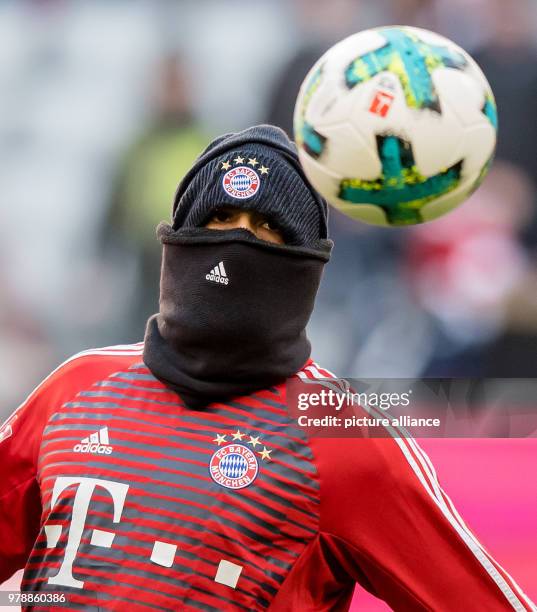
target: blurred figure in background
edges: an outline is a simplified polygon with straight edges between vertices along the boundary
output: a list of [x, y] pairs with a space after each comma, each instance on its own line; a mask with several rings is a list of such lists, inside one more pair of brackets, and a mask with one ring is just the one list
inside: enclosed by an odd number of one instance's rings
[[169, 216], [169, 207], [178, 183], [208, 142], [208, 137], [194, 115], [190, 79], [184, 59], [176, 54], [163, 58], [157, 69], [157, 76], [154, 94], [154, 115], [149, 125], [134, 145], [127, 152], [121, 164], [103, 230], [102, 239], [107, 250], [120, 251], [119, 256], [135, 263], [135, 272], [131, 290], [131, 298], [126, 303], [126, 312], [122, 313], [121, 329], [116, 329], [115, 333], [132, 341], [138, 339], [148, 317], [158, 310], [158, 297], [160, 254], [160, 246], [153, 231], [147, 231]]
[[[529, 0], [507, 3], [501, 0], [489, 0], [481, 6], [482, 19], [488, 26], [486, 41], [473, 55], [485, 72], [495, 94], [499, 114], [500, 128], [495, 168], [497, 172], [503, 172], [503, 181], [491, 182], [486, 195], [493, 204], [496, 197], [502, 197], [506, 215], [513, 215], [512, 224], [517, 226], [517, 237], [528, 261], [514, 287], [502, 299], [502, 332], [489, 349], [483, 362], [484, 374], [494, 377], [532, 377], [537, 375], [535, 356], [537, 349], [537, 219], [535, 212], [537, 197], [535, 182], [537, 178], [537, 157], [534, 152], [537, 139], [537, 124], [529, 114], [537, 94], [537, 51], [535, 40], [536, 6]], [[505, 175], [505, 167], [499, 164], [505, 160], [512, 164], [509, 175]], [[522, 208], [526, 210], [520, 223], [520, 212]]]
[[[530, 268], [529, 257], [520, 240], [521, 233], [531, 219], [534, 193], [533, 185], [523, 170], [506, 162], [497, 161], [483, 185], [466, 204], [430, 226], [426, 224], [412, 228], [405, 244], [405, 279], [424, 318], [429, 317], [432, 344], [431, 359], [423, 375], [437, 377], [486, 376], [486, 357], [490, 350], [490, 345], [503, 331], [506, 301], [526, 276]], [[509, 375], [498, 370], [496, 376]]]
[[[525, 240], [517, 246], [524, 252], [525, 264], [515, 269], [512, 265], [511, 276], [516, 275], [516, 281], [502, 297], [501, 305], [501, 332], [489, 348], [484, 359], [484, 374], [490, 377], [537, 377], [537, 282], [537, 246], [535, 236], [528, 233], [527, 228], [535, 229], [535, 209], [536, 193], [535, 184], [520, 167], [510, 166], [510, 176], [503, 176], [501, 184], [497, 183], [498, 198], [503, 200], [504, 218], [510, 222], [512, 226], [518, 225], [518, 235], [524, 236]], [[497, 172], [506, 166], [497, 160], [496, 165]], [[497, 285], [497, 273], [492, 284]], [[491, 189], [496, 187], [491, 183]]]

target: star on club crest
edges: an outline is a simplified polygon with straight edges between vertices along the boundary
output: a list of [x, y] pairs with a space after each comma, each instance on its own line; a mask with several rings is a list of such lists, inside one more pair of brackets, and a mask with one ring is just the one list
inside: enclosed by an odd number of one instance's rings
[[250, 441], [249, 439], [248, 443], [251, 444], [254, 449], [257, 445], [261, 444], [259, 440], [259, 437], [250, 436]]
[[263, 446], [263, 450], [258, 453], [264, 461], [265, 460], [269, 460], [271, 459], [270, 454], [273, 451], [271, 450], [267, 450], [266, 446]]
[[214, 440], [213, 438], [213, 442], [217, 443], [219, 447], [222, 444], [227, 442], [225, 435], [223, 435], [217, 434], [217, 436]]
[[[247, 164], [253, 168], [256, 168], [256, 166], [260, 165], [259, 172], [262, 175], [268, 175], [270, 168], [259, 162], [256, 157], [250, 158], [252, 157], [242, 156], [239, 154], [232, 160], [235, 165], [244, 165], [246, 158], [248, 159]], [[228, 171], [233, 167], [229, 160], [225, 161], [221, 162], [220, 170]]]
[[[260, 436], [256, 436], [242, 432], [239, 428], [235, 432], [224, 434], [216, 434], [216, 437], [212, 441], [220, 447], [222, 444], [231, 445], [236, 441], [247, 448], [251, 447], [256, 454], [260, 456], [262, 460], [272, 460], [271, 453], [274, 451], [267, 449], [267, 448], [260, 439]], [[261, 446], [264, 448], [259, 451], [256, 450], [257, 446]], [[232, 437], [229, 441], [227, 436]]]

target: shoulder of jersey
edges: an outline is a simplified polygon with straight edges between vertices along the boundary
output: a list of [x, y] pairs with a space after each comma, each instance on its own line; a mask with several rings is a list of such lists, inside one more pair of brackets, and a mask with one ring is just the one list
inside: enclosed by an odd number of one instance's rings
[[110, 346], [86, 350], [76, 354], [65, 361], [46, 377], [28, 398], [29, 399], [37, 393], [43, 393], [49, 389], [67, 385], [75, 384], [79, 385], [105, 377], [118, 370], [127, 369], [132, 365], [141, 361], [143, 352], [143, 342], [135, 344]]
[[99, 348], [88, 349], [74, 355], [61, 364], [50, 376], [54, 378], [58, 375], [66, 376], [73, 372], [79, 374], [81, 370], [92, 369], [104, 370], [109, 369], [118, 369], [127, 368], [131, 365], [140, 361], [143, 353], [143, 342], [133, 344], [117, 345]]
[[[337, 375], [319, 365], [319, 364], [311, 359], [309, 359], [299, 371], [293, 376], [300, 379], [303, 383], [316, 384], [333, 388], [337, 391], [346, 391], [347, 387], [344, 380], [337, 377]], [[338, 387], [334, 387], [335, 384]]]

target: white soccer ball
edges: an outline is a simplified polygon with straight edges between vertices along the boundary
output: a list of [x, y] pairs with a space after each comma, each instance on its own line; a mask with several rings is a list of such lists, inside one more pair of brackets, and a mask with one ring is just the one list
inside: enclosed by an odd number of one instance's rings
[[461, 203], [479, 186], [491, 164], [496, 144], [497, 116], [493, 93], [483, 73], [468, 53], [448, 39], [427, 30], [404, 26], [391, 26], [364, 31], [348, 37], [331, 48], [313, 66], [301, 86], [294, 113], [294, 133], [302, 166], [314, 187], [332, 204], [350, 217], [372, 224], [388, 226], [411, 225], [431, 220], [443, 215]]

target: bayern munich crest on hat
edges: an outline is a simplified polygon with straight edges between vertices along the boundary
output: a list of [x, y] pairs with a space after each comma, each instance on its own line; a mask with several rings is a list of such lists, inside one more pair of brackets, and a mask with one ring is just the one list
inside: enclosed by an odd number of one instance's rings
[[238, 166], [226, 172], [222, 180], [222, 185], [225, 192], [230, 196], [237, 199], [246, 199], [255, 195], [259, 189], [260, 183], [260, 179], [257, 173], [253, 169], [246, 166]]
[[245, 445], [239, 444], [228, 444], [220, 448], [212, 455], [209, 465], [209, 471], [212, 478], [216, 483], [224, 487], [237, 490], [248, 486], [255, 480], [259, 468], [257, 459], [253, 451]]

